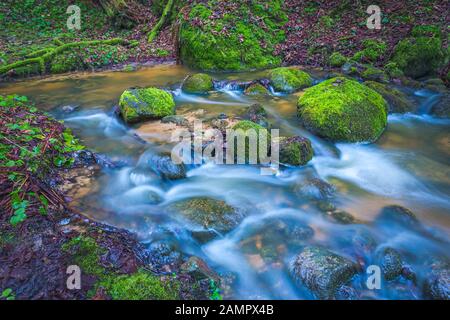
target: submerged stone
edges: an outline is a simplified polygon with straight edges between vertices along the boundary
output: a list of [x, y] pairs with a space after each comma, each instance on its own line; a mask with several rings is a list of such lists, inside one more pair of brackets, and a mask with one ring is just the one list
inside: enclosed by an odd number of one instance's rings
[[291, 269], [291, 273], [294, 278], [304, 284], [307, 288], [311, 290], [316, 297], [320, 299], [332, 299], [336, 297], [337, 289], [348, 282], [356, 273], [356, 268], [353, 262], [326, 249], [319, 247], [306, 246], [302, 251], [293, 261]]
[[179, 201], [171, 205], [169, 208], [176, 211], [186, 218], [206, 228], [211, 228], [221, 233], [225, 233], [232, 230], [234, 228], [241, 222], [245, 215], [243, 210], [231, 206], [224, 201], [206, 197], [198, 197]]
[[163, 90], [155, 88], [131, 88], [124, 91], [119, 100], [119, 106], [120, 112], [124, 120], [128, 123], [134, 123], [152, 119], [159, 119], [169, 115], [174, 115], [175, 103], [171, 94]]
[[442, 300], [450, 300], [450, 263], [442, 261], [436, 261], [430, 266], [430, 270], [427, 275], [423, 288], [423, 293], [425, 297], [429, 299]]
[[448, 92], [447, 94], [443, 94], [439, 99], [439, 100], [436, 104], [432, 106], [431, 111], [430, 113], [434, 116], [442, 118], [450, 118], [450, 95]]
[[403, 264], [402, 258], [400, 254], [397, 250], [387, 247], [389, 248], [384, 248], [380, 250], [377, 255], [380, 265], [382, 273], [385, 279], [389, 281], [397, 278], [402, 274]]
[[413, 212], [406, 208], [398, 205], [391, 205], [383, 208], [380, 213], [376, 220], [377, 223], [394, 223], [403, 227], [407, 228], [411, 228], [418, 229], [421, 225], [419, 221]]
[[186, 177], [186, 169], [184, 163], [177, 164], [173, 161], [170, 154], [163, 154], [159, 155], [154, 155], [149, 158], [148, 164], [153, 171], [160, 176], [166, 179], [173, 180], [178, 179], [182, 179]]
[[360, 142], [364, 141], [371, 142], [375, 142], [383, 132], [387, 124], [387, 105], [382, 96], [375, 91], [355, 81], [342, 77], [337, 77], [325, 81], [319, 84], [305, 90], [305, 93], [298, 99], [298, 115], [303, 125], [309, 130], [322, 137], [335, 141]]

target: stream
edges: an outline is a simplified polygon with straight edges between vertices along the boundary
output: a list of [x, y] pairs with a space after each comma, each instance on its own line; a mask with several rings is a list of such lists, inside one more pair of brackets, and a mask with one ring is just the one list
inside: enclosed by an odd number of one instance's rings
[[[301, 127], [296, 115], [296, 103], [299, 93], [288, 95], [276, 93], [263, 98], [253, 98], [227, 84], [227, 80], [247, 81], [264, 77], [262, 72], [212, 75], [224, 84], [207, 96], [198, 96], [181, 93], [180, 86], [183, 80], [192, 71], [182, 66], [168, 64], [149, 67], [131, 72], [108, 72], [75, 75], [5, 84], [0, 84], [0, 93], [26, 95], [41, 109], [64, 121], [88, 148], [124, 165], [116, 169], [104, 168], [88, 192], [74, 201], [80, 210], [92, 219], [134, 232], [143, 243], [149, 246], [162, 241], [183, 254], [200, 256], [214, 270], [233, 279], [230, 299], [313, 299], [312, 294], [304, 287], [296, 285], [289, 274], [289, 263], [299, 251], [299, 245], [293, 242], [286, 233], [273, 231], [279, 223], [309, 231], [313, 234], [301, 243], [319, 245], [356, 261], [358, 257], [354, 239], [357, 235], [370, 234], [376, 241], [377, 247], [390, 246], [403, 252], [408, 265], [418, 274], [426, 272], [424, 262], [429, 256], [449, 257], [448, 242], [450, 231], [450, 120], [432, 118], [427, 112], [439, 97], [434, 92], [399, 87], [414, 100], [418, 109], [415, 114], [389, 114], [387, 130], [375, 144], [333, 144], [316, 137]], [[167, 89], [173, 93], [178, 115], [203, 109], [202, 117], [207, 119], [224, 113], [228, 116], [240, 115], [253, 103], [262, 103], [274, 128], [280, 128], [280, 136], [302, 135], [311, 139], [315, 153], [313, 160], [303, 167], [281, 168], [275, 176], [263, 176], [257, 167], [248, 165], [216, 165], [209, 163], [188, 167], [187, 178], [168, 182], [148, 173], [145, 164], [149, 156], [171, 148], [155, 133], [148, 134], [137, 125], [128, 127], [115, 117], [113, 110], [123, 90], [134, 86], [155, 86]], [[206, 196], [222, 200], [249, 213], [232, 232], [204, 241], [192, 236], [199, 228], [164, 211], [170, 204], [182, 199]], [[402, 280], [389, 283], [380, 290], [365, 289], [365, 273], [361, 273], [351, 281], [361, 298], [391, 299], [418, 298], [422, 289], [410, 281]], [[305, 185], [313, 179], [321, 179], [336, 187], [331, 201], [338, 209], [349, 213], [363, 223], [343, 224], [332, 221], [314, 205], [318, 191]], [[421, 233], [400, 229], [393, 225], [375, 222], [382, 207], [395, 204], [403, 206], [413, 211], [429, 232]], [[326, 76], [317, 71], [311, 74], [317, 82]], [[61, 106], [78, 106], [73, 112], [63, 112]], [[136, 138], [136, 134], [145, 139], [147, 144]]]

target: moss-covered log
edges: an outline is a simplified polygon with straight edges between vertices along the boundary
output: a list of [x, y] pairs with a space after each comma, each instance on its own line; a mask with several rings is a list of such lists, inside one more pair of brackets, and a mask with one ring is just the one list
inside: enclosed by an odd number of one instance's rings
[[120, 38], [113, 38], [115, 39], [101, 40], [96, 40], [75, 42], [63, 44], [55, 47], [50, 47], [35, 51], [27, 55], [27, 59], [19, 61], [0, 67], [0, 76], [14, 69], [25, 66], [33, 64], [39, 64], [39, 69], [41, 73], [45, 73], [46, 69], [46, 63], [50, 61], [53, 57], [63, 52], [76, 47], [92, 46], [103, 45], [118, 45], [135, 46], [138, 42], [125, 40]]

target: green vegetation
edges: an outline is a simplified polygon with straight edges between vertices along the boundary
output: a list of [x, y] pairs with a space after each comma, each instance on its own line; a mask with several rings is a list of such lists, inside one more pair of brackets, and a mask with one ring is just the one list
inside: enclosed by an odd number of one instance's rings
[[15, 295], [12, 289], [10, 288], [6, 288], [8, 289], [3, 290], [1, 295], [0, 296], [0, 300], [15, 300]]
[[334, 52], [329, 58], [329, 62], [330, 66], [335, 67], [340, 67], [345, 64], [348, 60], [347, 58], [340, 53], [338, 52]]
[[[251, 147], [255, 147], [256, 154], [257, 160], [258, 164], [260, 161], [260, 156], [264, 157], [264, 154], [260, 155], [259, 150], [260, 152], [260, 135], [265, 133], [267, 136], [267, 150], [271, 149], [270, 148], [270, 143], [271, 139], [270, 132], [265, 128], [259, 124], [252, 121], [247, 120], [243, 120], [235, 124], [232, 129], [236, 131], [236, 135], [240, 132], [236, 130], [241, 130], [245, 137], [245, 160], [244, 158], [245, 163], [250, 162], [250, 155]], [[257, 144], [251, 146], [250, 133], [256, 133]], [[236, 140], [234, 148], [235, 152], [235, 157], [237, 157], [239, 152], [238, 148], [239, 146]]]
[[184, 91], [189, 93], [200, 94], [206, 94], [210, 91], [213, 90], [213, 81], [212, 77], [206, 74], [202, 73], [198, 73], [188, 77], [183, 84], [182, 89]]
[[71, 255], [72, 262], [80, 266], [82, 272], [96, 277], [97, 280], [92, 291], [93, 292], [102, 287], [110, 297], [115, 300], [165, 299], [178, 299], [179, 282], [175, 279], [163, 280], [159, 277], [144, 270], [139, 270], [131, 275], [120, 275], [113, 272], [106, 266], [102, 264], [102, 256], [106, 254], [107, 250], [99, 246], [93, 238], [86, 236], [80, 236], [73, 238], [62, 246], [63, 251]]
[[394, 53], [391, 61], [397, 64], [398, 68], [403, 71], [404, 74], [413, 78], [417, 78], [431, 74], [436, 72], [439, 67], [441, 67], [445, 60], [445, 53], [442, 48], [442, 41], [438, 27], [428, 26], [420, 26], [414, 28], [412, 31], [412, 37], [401, 40], [394, 49]]
[[306, 138], [300, 137], [289, 137], [291, 138], [284, 137], [280, 137], [279, 146], [279, 158], [280, 162], [286, 164], [296, 166], [304, 165], [308, 163], [312, 158], [314, 153], [312, 147], [310, 140]]
[[385, 43], [381, 41], [373, 39], [365, 39], [362, 44], [364, 49], [355, 53], [352, 59], [356, 61], [360, 61], [373, 62], [377, 61], [379, 59], [385, 54], [387, 47]]
[[269, 91], [264, 86], [259, 83], [255, 83], [253, 84], [252, 84], [245, 89], [244, 94], [252, 96], [261, 96], [268, 95], [269, 93]]
[[306, 128], [321, 136], [334, 141], [347, 141], [351, 142], [366, 141], [373, 142], [381, 135], [387, 123], [387, 109], [386, 102], [381, 95], [369, 88], [355, 81], [342, 77], [338, 77], [330, 79], [310, 88], [306, 89], [304, 94], [298, 99], [298, 115]]
[[120, 98], [119, 103], [120, 111], [122, 116], [126, 122], [131, 123], [152, 119], [157, 119], [174, 114], [175, 107], [175, 103], [171, 94], [163, 90], [155, 88], [134, 88], [124, 91]]
[[26, 97], [12, 95], [10, 96], [0, 96], [0, 121], [1, 125], [0, 138], [0, 166], [9, 169], [6, 183], [10, 186], [9, 199], [9, 204], [12, 214], [10, 221], [11, 225], [17, 225], [26, 219], [30, 203], [36, 203], [36, 200], [40, 204], [38, 210], [40, 214], [46, 214], [49, 203], [47, 190], [43, 189], [37, 192], [28, 188], [32, 176], [44, 181], [47, 175], [56, 167], [69, 167], [75, 162], [71, 154], [84, 148], [72, 134], [70, 130], [49, 116], [38, 113], [36, 108], [30, 103]]
[[367, 81], [363, 84], [377, 92], [387, 101], [389, 113], [404, 113], [413, 111], [414, 105], [408, 99], [406, 95], [402, 92], [396, 89], [384, 84], [372, 81]]
[[273, 87], [276, 91], [287, 92], [292, 92], [308, 87], [312, 85], [312, 78], [305, 72], [294, 67], [281, 67], [269, 71], [269, 76], [270, 82]]
[[[265, 1], [259, 0], [241, 3], [234, 9], [234, 2], [227, 2], [212, 0], [207, 3], [194, 5], [187, 19], [181, 17], [182, 21], [180, 31], [180, 55], [183, 62], [189, 66], [203, 70], [238, 70], [261, 69], [280, 65], [282, 58], [274, 55], [274, 46], [284, 41], [284, 32], [281, 28], [287, 21], [287, 17], [282, 8], [282, 1], [272, 1], [269, 6]], [[215, 8], [226, 8], [224, 15], [220, 13], [213, 19], [209, 18], [215, 11], [222, 12]]]
[[365, 80], [371, 80], [385, 83], [389, 82], [389, 77], [383, 70], [369, 66], [362, 72], [361, 73], [361, 77]]

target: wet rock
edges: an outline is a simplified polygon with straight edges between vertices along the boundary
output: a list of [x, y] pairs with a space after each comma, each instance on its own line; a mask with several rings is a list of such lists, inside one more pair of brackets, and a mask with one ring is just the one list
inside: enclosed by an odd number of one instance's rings
[[305, 90], [304, 94], [299, 97], [297, 105], [298, 115], [305, 128], [320, 136], [333, 141], [360, 142], [375, 142], [383, 132], [387, 124], [387, 103], [380, 94], [356, 81], [341, 77], [325, 80], [325, 81]]
[[428, 272], [423, 288], [423, 293], [425, 297], [429, 299], [440, 300], [450, 300], [450, 264], [446, 261], [435, 261], [430, 267], [431, 270]]
[[151, 169], [157, 174], [163, 178], [171, 180], [182, 179], [186, 177], [186, 169], [184, 163], [177, 164], [173, 161], [170, 154], [162, 154], [160, 155], [154, 155], [149, 158], [148, 163]]
[[377, 82], [388, 83], [389, 81], [389, 77], [383, 70], [379, 69], [369, 66], [361, 73], [361, 77], [365, 80], [375, 81]]
[[308, 178], [303, 181], [299, 182], [294, 189], [294, 191], [297, 195], [311, 199], [315, 199], [320, 200], [329, 199], [333, 197], [336, 191], [336, 187], [321, 179], [317, 178]]
[[224, 201], [206, 197], [198, 197], [179, 201], [171, 205], [169, 208], [176, 211], [186, 218], [206, 228], [211, 228], [221, 233], [224, 233], [229, 231], [236, 227], [244, 217], [244, 213], [243, 210], [231, 206]]
[[194, 277], [194, 279], [198, 280], [207, 279], [212, 279], [219, 282], [219, 276], [212, 270], [209, 267], [203, 260], [195, 256], [191, 256], [186, 262], [181, 265], [181, 271], [189, 274]]
[[254, 96], [265, 96], [269, 95], [269, 92], [266, 87], [259, 83], [253, 83], [245, 89], [244, 93], [245, 95]]
[[408, 209], [398, 205], [392, 205], [382, 208], [382, 209], [376, 220], [377, 223], [394, 223], [405, 228], [410, 228], [417, 229], [421, 228], [420, 222], [415, 215], [415, 214]]
[[156, 88], [130, 88], [123, 92], [120, 98], [119, 103], [120, 113], [125, 121], [128, 123], [135, 123], [153, 119], [159, 119], [169, 115], [174, 115], [175, 103], [171, 94], [163, 90]]
[[247, 109], [245, 114], [243, 115], [243, 119], [249, 120], [256, 123], [265, 128], [270, 129], [270, 127], [269, 123], [267, 119], [267, 113], [263, 106], [257, 103], [253, 104]]
[[338, 288], [336, 292], [335, 299], [340, 300], [355, 300], [359, 299], [359, 296], [357, 292], [354, 288], [347, 286], [342, 286]]
[[159, 272], [171, 272], [180, 266], [182, 262], [182, 257], [180, 253], [171, 245], [164, 242], [158, 241], [150, 244], [148, 248], [148, 262], [151, 266], [152, 270], [155, 270]]
[[212, 77], [206, 74], [202, 73], [198, 73], [188, 77], [184, 82], [182, 86], [182, 90], [188, 93], [199, 94], [206, 94], [213, 89], [214, 86]]
[[385, 279], [389, 281], [393, 280], [402, 275], [403, 265], [402, 257], [398, 251], [392, 248], [388, 247], [380, 250], [377, 254], [377, 259], [380, 265], [382, 273]]
[[80, 105], [64, 105], [59, 108], [62, 112], [67, 113], [71, 113], [79, 109], [80, 107]]
[[281, 67], [269, 71], [269, 75], [270, 83], [276, 91], [285, 92], [292, 92], [308, 87], [312, 86], [313, 82], [309, 74], [295, 67]]
[[436, 116], [442, 118], [450, 118], [450, 94], [448, 93], [442, 95], [437, 103], [431, 108], [431, 112], [430, 113], [434, 116]]
[[405, 94], [398, 90], [394, 88], [392, 88], [387, 85], [380, 83], [372, 81], [367, 81], [363, 83], [370, 88], [381, 94], [388, 104], [388, 113], [403, 113], [410, 112], [414, 110], [414, 104], [409, 100]]
[[358, 221], [354, 216], [349, 213], [345, 211], [337, 210], [330, 212], [330, 216], [336, 221], [342, 224], [349, 224], [358, 223]]
[[423, 84], [425, 89], [427, 89], [431, 91], [442, 93], [444, 93], [448, 92], [448, 89], [445, 84], [443, 80], [439, 78], [433, 78], [425, 80]]
[[332, 299], [336, 297], [337, 289], [348, 282], [356, 273], [356, 267], [353, 262], [324, 248], [307, 246], [303, 250], [294, 260], [291, 267], [291, 273], [294, 278], [302, 283], [313, 292], [316, 297], [320, 299]]
[[189, 122], [185, 117], [178, 115], [171, 115], [163, 118], [161, 120], [162, 123], [173, 123], [177, 125], [178, 126], [186, 126], [190, 123]]
[[279, 142], [279, 158], [280, 162], [286, 164], [295, 166], [299, 166], [306, 165], [312, 158], [314, 153], [312, 148], [311, 141], [305, 137], [297, 136], [292, 137], [280, 137]]
[[224, 132], [227, 128], [229, 126], [229, 122], [227, 120], [221, 119], [213, 119], [211, 122], [211, 124], [212, 128], [220, 130], [222, 132]]

